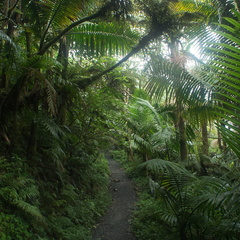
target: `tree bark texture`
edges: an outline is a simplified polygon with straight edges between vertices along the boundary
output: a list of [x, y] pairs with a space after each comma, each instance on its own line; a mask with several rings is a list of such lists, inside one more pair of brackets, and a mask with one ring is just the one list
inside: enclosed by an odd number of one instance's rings
[[209, 154], [209, 148], [208, 135], [207, 124], [206, 120], [204, 120], [201, 126], [202, 136], [202, 154], [206, 156], [210, 155]]
[[181, 161], [186, 161], [188, 156], [188, 152], [186, 136], [186, 128], [184, 119], [182, 115], [180, 115], [178, 121], [179, 138], [180, 150], [180, 157]]

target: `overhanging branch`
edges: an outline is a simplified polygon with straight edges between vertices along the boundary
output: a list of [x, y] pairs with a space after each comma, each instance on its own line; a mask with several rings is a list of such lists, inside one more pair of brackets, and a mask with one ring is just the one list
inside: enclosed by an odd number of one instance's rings
[[63, 30], [55, 37], [47, 43], [41, 47], [37, 53], [37, 55], [42, 55], [54, 44], [62, 37], [72, 29], [77, 26], [85, 22], [95, 19], [99, 17], [103, 17], [106, 13], [106, 12], [111, 10], [111, 2], [109, 2], [103, 6], [99, 11], [87, 17], [74, 22], [67, 27]]
[[94, 83], [96, 81], [101, 77], [106, 74], [110, 72], [119, 66], [141, 50], [145, 48], [149, 43], [152, 40], [158, 37], [162, 34], [162, 31], [158, 30], [159, 31], [153, 30], [151, 31], [139, 41], [138, 45], [132, 49], [129, 53], [118, 62], [116, 64], [102, 72], [94, 76], [79, 80], [80, 81], [77, 81], [78, 86], [83, 89]]

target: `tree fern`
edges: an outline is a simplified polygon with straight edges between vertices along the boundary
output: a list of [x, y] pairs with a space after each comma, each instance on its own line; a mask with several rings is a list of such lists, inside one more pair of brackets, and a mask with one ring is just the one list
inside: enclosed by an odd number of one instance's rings
[[159, 164], [151, 164], [144, 163], [145, 166], [149, 165], [151, 170], [155, 173], [150, 180], [150, 186], [153, 194], [160, 202], [159, 208], [155, 210], [157, 211], [160, 223], [164, 226], [168, 226], [177, 233], [180, 239], [206, 239], [210, 238], [227, 239], [236, 239], [239, 229], [238, 223], [239, 221], [239, 208], [237, 203], [239, 200], [238, 190], [239, 186], [234, 183], [230, 185], [228, 180], [224, 179], [219, 179], [211, 177], [198, 177], [193, 175], [185, 170], [183, 170], [177, 166], [162, 164], [158, 160]]

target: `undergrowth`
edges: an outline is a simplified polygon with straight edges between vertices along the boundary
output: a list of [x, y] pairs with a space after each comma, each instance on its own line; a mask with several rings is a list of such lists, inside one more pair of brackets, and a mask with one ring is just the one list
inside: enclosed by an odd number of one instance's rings
[[[17, 157], [12, 158], [11, 163], [4, 158], [0, 158], [0, 240], [43, 240], [58, 239], [67, 240], [85, 240], [90, 239], [91, 228], [96, 221], [104, 212], [110, 200], [108, 193], [109, 171], [106, 159], [102, 155], [95, 160], [86, 162], [84, 159], [76, 158], [72, 159], [72, 165], [70, 160], [62, 183], [48, 181], [29, 174], [30, 170], [27, 164], [24, 160]], [[80, 177], [78, 178], [72, 177], [76, 174]]]
[[[206, 240], [213, 239], [230, 240], [235, 240], [239, 239], [239, 232], [240, 211], [238, 202], [240, 198], [239, 193], [239, 183], [238, 179], [239, 175], [239, 169], [237, 168], [233, 171], [230, 165], [226, 163], [224, 169], [219, 168], [218, 176], [210, 168], [209, 171], [213, 175], [203, 176], [191, 172], [180, 164], [160, 159], [153, 159], [143, 163], [135, 158], [135, 162], [130, 162], [122, 151], [116, 151], [111, 154], [119, 160], [137, 186], [138, 192], [138, 200], [137, 207], [133, 215], [132, 222], [134, 232], [138, 240]], [[230, 167], [230, 171], [226, 170]]]

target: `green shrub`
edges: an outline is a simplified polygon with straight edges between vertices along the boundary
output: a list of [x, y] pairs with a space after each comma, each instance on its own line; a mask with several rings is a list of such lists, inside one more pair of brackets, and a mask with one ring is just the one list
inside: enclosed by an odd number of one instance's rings
[[109, 175], [108, 163], [104, 156], [100, 155], [97, 159], [85, 158], [74, 158], [72, 162], [69, 160], [68, 168], [61, 176], [61, 184], [52, 176], [43, 180], [29, 174], [27, 169], [27, 165], [24, 160], [16, 157], [9, 161], [4, 158], [0, 158], [0, 209], [1, 213], [0, 218], [0, 240], [43, 240], [57, 239], [68, 240], [86, 240], [90, 238], [91, 229], [95, 222], [104, 212], [110, 201], [110, 197], [108, 193]]
[[127, 155], [125, 151], [123, 150], [111, 150], [110, 152], [110, 156], [116, 161], [122, 163], [126, 163], [127, 161]]
[[14, 215], [10, 214], [6, 214], [2, 212], [0, 214], [0, 239], [3, 240], [32, 240], [36, 239], [32, 233], [31, 233], [29, 224], [23, 219], [21, 217]]
[[160, 202], [161, 201], [159, 201], [150, 195], [146, 193], [139, 195], [139, 201], [132, 221], [134, 232], [137, 237], [142, 240], [176, 240], [175, 236], [171, 236], [170, 232], [166, 226], [164, 226], [159, 217], [159, 211], [158, 213]]
[[110, 201], [110, 197], [108, 193], [109, 173], [108, 165], [107, 161], [103, 155], [100, 155], [96, 160], [90, 161], [92, 159], [76, 158], [73, 159], [68, 166], [69, 170], [74, 174], [74, 184], [69, 183], [63, 186], [59, 195], [58, 194], [59, 199], [52, 199], [53, 206], [49, 207], [53, 212], [49, 218], [49, 226], [55, 239], [74, 240], [85, 240], [90, 239], [91, 228], [99, 217], [104, 213]]

